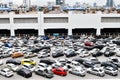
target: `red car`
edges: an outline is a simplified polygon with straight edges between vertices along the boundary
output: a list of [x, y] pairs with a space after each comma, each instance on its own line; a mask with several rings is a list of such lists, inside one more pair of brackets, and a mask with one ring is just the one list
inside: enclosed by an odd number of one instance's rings
[[63, 68], [59, 67], [61, 68], [56, 68], [52, 69], [52, 72], [55, 74], [65, 76], [67, 75], [67, 71]]
[[94, 45], [93, 42], [88, 42], [88, 41], [83, 44], [86, 46], [93, 46]]

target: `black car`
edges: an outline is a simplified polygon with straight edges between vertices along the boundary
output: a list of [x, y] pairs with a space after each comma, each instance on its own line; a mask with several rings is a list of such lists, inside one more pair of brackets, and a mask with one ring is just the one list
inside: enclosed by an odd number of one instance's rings
[[32, 47], [31, 52], [36, 53], [37, 53], [42, 50], [45, 49], [49, 49], [50, 51], [50, 47], [48, 46], [44, 46], [46, 47], [41, 47], [33, 48]]
[[49, 65], [53, 65], [51, 64], [55, 63], [55, 61], [51, 59], [47, 58], [43, 58], [45, 59], [42, 59], [38, 62], [43, 63], [45, 63]]
[[92, 48], [97, 48], [101, 50], [104, 46], [105, 45], [96, 45]]
[[75, 58], [71, 61], [76, 61], [82, 64], [85, 60], [79, 57]]
[[27, 69], [22, 68], [18, 70], [17, 73], [18, 74], [26, 78], [32, 77], [32, 72], [31, 71]]
[[36, 71], [35, 69], [35, 74], [48, 78], [52, 78], [53, 76], [53, 75], [52, 71], [45, 69], [46, 70], [37, 69]]
[[120, 45], [120, 40], [115, 40], [117, 41], [113, 41], [114, 44]]
[[86, 60], [82, 63], [85, 67], [90, 68], [88, 67], [92, 67], [96, 64], [91, 61]]
[[120, 68], [120, 61], [116, 58], [112, 58], [111, 57], [110, 62], [114, 64], [118, 67]]
[[118, 70], [118, 67], [114, 64], [110, 62], [103, 62], [102, 61], [101, 66], [105, 67], [109, 66], [114, 68]]
[[110, 51], [106, 51], [104, 54], [105, 57], [110, 57], [115, 55], [116, 53], [117, 52]]
[[98, 57], [103, 55], [105, 53], [100, 52], [100, 51], [97, 52], [92, 54], [93, 57]]
[[19, 60], [14, 59], [10, 59], [6, 61], [6, 64], [11, 63], [16, 65], [20, 65], [21, 63], [21, 61]]

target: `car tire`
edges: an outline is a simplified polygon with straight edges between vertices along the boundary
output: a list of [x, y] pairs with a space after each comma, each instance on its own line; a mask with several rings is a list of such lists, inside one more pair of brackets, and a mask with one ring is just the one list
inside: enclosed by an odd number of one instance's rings
[[84, 77], [86, 75], [79, 75], [80, 77]]
[[87, 73], [92, 73], [89, 71], [87, 71]]
[[104, 77], [104, 75], [101, 75], [99, 74], [100, 77]]

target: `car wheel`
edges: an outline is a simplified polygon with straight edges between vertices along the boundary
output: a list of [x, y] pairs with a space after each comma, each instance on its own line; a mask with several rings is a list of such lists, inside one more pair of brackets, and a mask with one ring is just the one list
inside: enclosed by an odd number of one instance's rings
[[101, 75], [99, 74], [100, 77], [104, 77], [104, 75]]
[[118, 74], [113, 75], [112, 73], [112, 76], [117, 76]]
[[92, 73], [89, 71], [87, 71], [87, 73]]
[[80, 75], [78, 76], [84, 77], [86, 75]]
[[70, 71], [68, 72], [72, 74], [72, 72]]

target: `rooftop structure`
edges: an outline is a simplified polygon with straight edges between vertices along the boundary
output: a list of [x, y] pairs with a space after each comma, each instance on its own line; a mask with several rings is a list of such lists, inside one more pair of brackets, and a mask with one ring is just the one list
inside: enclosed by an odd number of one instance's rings
[[23, 6], [27, 9], [25, 10], [30, 10], [31, 4], [31, 0], [23, 0]]
[[115, 7], [114, 0], [107, 0], [106, 4], [106, 8], [111, 8]]
[[65, 4], [65, 0], [56, 0], [56, 5], [61, 5]]

